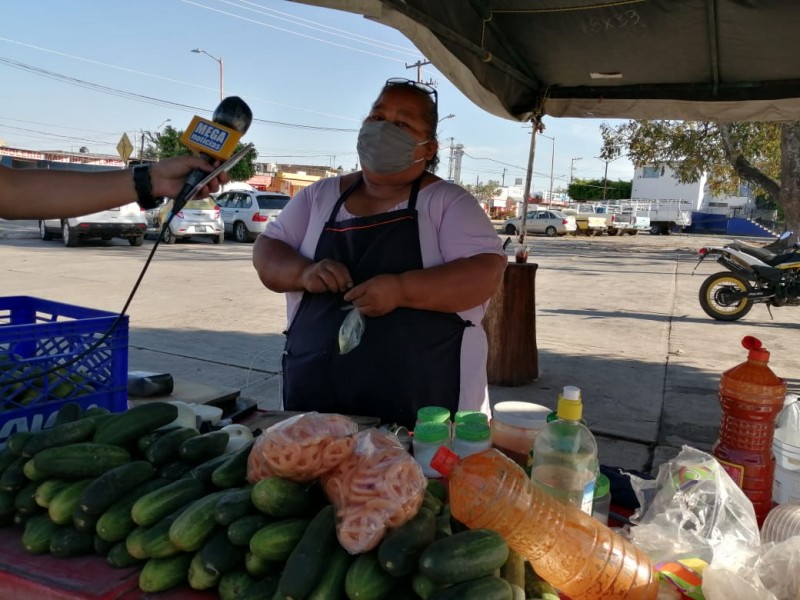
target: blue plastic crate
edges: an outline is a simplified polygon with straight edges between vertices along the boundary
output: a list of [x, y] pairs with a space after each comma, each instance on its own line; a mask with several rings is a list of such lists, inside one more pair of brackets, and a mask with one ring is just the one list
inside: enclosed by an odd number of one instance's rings
[[[4, 445], [8, 436], [19, 431], [37, 431], [51, 426], [57, 412], [65, 402], [76, 402], [84, 408], [99, 406], [114, 412], [124, 411], [127, 407], [128, 317], [124, 316], [105, 340], [95, 349], [72, 364], [66, 363], [88, 349], [110, 329], [119, 314], [27, 296], [0, 297], [0, 445]], [[44, 377], [38, 374], [60, 365], [64, 367]], [[14, 381], [32, 375], [36, 377], [19, 382]]]

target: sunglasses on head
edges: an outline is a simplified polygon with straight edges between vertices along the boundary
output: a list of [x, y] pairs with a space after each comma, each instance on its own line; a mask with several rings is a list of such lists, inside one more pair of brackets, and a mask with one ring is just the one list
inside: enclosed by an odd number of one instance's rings
[[391, 78], [386, 81], [386, 87], [399, 86], [407, 86], [415, 88], [433, 97], [434, 105], [438, 108], [438, 93], [435, 88], [427, 84], [403, 78]]

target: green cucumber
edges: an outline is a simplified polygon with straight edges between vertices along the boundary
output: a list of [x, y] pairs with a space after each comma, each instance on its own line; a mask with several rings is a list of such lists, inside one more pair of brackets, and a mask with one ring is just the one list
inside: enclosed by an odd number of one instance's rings
[[147, 526], [153, 525], [170, 514], [205, 495], [205, 486], [199, 481], [192, 479], [179, 479], [143, 496], [136, 501], [131, 508], [131, 516], [136, 525]]
[[486, 529], [476, 529], [463, 531], [435, 541], [424, 550], [419, 560], [419, 571], [438, 583], [445, 584], [454, 584], [492, 574], [506, 562], [509, 554], [509, 548], [502, 536], [494, 531]]
[[192, 559], [192, 554], [180, 553], [173, 556], [162, 558], [151, 558], [144, 565], [139, 575], [139, 588], [144, 592], [148, 593], [163, 592], [178, 586], [186, 581], [189, 567]]
[[268, 561], [261, 558], [249, 551], [246, 551], [244, 560], [245, 568], [250, 575], [257, 578], [266, 577], [264, 576], [280, 573], [284, 563], [280, 561]]
[[56, 493], [71, 483], [70, 481], [58, 479], [49, 479], [39, 483], [35, 496], [35, 500], [38, 505], [43, 508], [48, 508], [50, 502]]
[[29, 481], [24, 472], [24, 466], [28, 459], [20, 455], [5, 469], [0, 477], [0, 490], [11, 492], [15, 492]]
[[75, 508], [72, 515], [72, 525], [79, 531], [95, 534], [96, 530], [96, 524], [100, 515], [87, 513], [79, 504]]
[[422, 506], [426, 507], [436, 515], [440, 514], [443, 506], [443, 502], [430, 492], [426, 491], [423, 497], [423, 502]]
[[48, 515], [44, 514], [31, 517], [25, 524], [21, 540], [23, 549], [30, 554], [41, 554], [49, 552], [50, 548], [50, 541], [53, 534], [60, 526], [52, 522]]
[[191, 465], [196, 465], [216, 457], [224, 454], [230, 437], [227, 431], [211, 431], [185, 440], [180, 446], [178, 452], [180, 460]]
[[412, 588], [416, 595], [423, 600], [428, 600], [432, 594], [444, 586], [435, 582], [424, 574], [418, 572], [413, 575], [412, 582]]
[[309, 524], [309, 520], [294, 518], [286, 519], [264, 526], [251, 537], [249, 545], [250, 551], [263, 559], [277, 561], [286, 560], [299, 542]]
[[212, 574], [205, 570], [203, 566], [203, 560], [201, 552], [196, 552], [193, 557], [188, 570], [187, 578], [190, 587], [195, 590], [204, 590], [213, 588], [217, 586], [221, 578], [221, 573]]
[[22, 456], [24, 448], [28, 441], [37, 435], [37, 432], [19, 431], [8, 436], [6, 443], [6, 449], [15, 456]]
[[137, 559], [144, 560], [149, 558], [143, 548], [143, 541], [147, 531], [147, 528], [139, 526], [132, 529], [125, 539], [125, 543], [127, 551], [131, 556]]
[[434, 591], [427, 600], [513, 600], [514, 595], [512, 587], [508, 582], [499, 577], [489, 575], [465, 581]]
[[4, 471], [18, 456], [12, 452], [7, 446], [6, 448], [0, 449], [0, 473]]
[[[258, 580], [247, 572], [244, 568], [238, 568], [223, 575], [220, 579], [217, 590], [221, 600], [241, 600], [246, 592], [252, 588], [257, 584]], [[264, 596], [265, 600], [273, 596]]]
[[79, 505], [80, 496], [84, 489], [91, 483], [92, 479], [84, 479], [82, 480], [74, 481], [57, 493], [51, 500], [47, 510], [50, 517], [53, 522], [60, 525], [71, 525], [74, 511]]
[[416, 516], [402, 526], [388, 531], [378, 548], [378, 556], [381, 566], [390, 574], [396, 577], [401, 577], [410, 574], [417, 569], [419, 558], [423, 551], [434, 541], [436, 532], [436, 517], [433, 512], [422, 506]]
[[39, 482], [35, 481], [30, 481], [21, 488], [16, 494], [14, 498], [14, 508], [18, 511], [31, 514], [41, 512], [41, 507], [35, 502], [35, 495], [39, 485]]
[[111, 411], [107, 408], [99, 406], [92, 406], [84, 411], [83, 418], [88, 418], [100, 416], [111, 415]]
[[111, 567], [118, 568], [125, 568], [137, 566], [143, 563], [145, 559], [134, 558], [128, 551], [124, 541], [114, 543], [114, 544], [106, 555], [106, 560]]
[[325, 569], [327, 559], [338, 544], [336, 536], [335, 510], [332, 505], [327, 505], [311, 520], [299, 541], [287, 559], [279, 581], [278, 589], [286, 600], [301, 600], [310, 594], [322, 576]]
[[89, 440], [94, 434], [96, 427], [95, 421], [91, 419], [82, 419], [63, 423], [48, 429], [43, 430], [29, 439], [22, 449], [23, 456], [32, 457], [43, 450]]
[[147, 449], [154, 441], [170, 432], [180, 428], [177, 424], [170, 426], [166, 426], [146, 433], [138, 438], [136, 444], [138, 450], [143, 456]]
[[130, 491], [153, 478], [155, 474], [153, 467], [146, 461], [133, 461], [113, 468], [98, 476], [83, 492], [80, 499], [80, 505], [86, 513], [99, 515]]
[[47, 474], [38, 471], [35, 466], [34, 461], [30, 458], [23, 464], [23, 472], [27, 479], [40, 482], [50, 478]]
[[141, 551], [149, 558], [166, 558], [182, 551], [172, 543], [169, 537], [169, 530], [171, 526], [182, 512], [186, 510], [189, 506], [184, 506], [153, 525], [145, 528], [145, 532], [141, 535]]
[[217, 526], [214, 516], [214, 507], [224, 492], [214, 492], [194, 501], [172, 524], [169, 530], [169, 539], [176, 546], [186, 552], [193, 552], [201, 548]]
[[95, 532], [94, 537], [94, 549], [95, 553], [99, 556], [105, 557], [111, 549], [115, 546], [115, 542], [109, 542], [100, 538]]
[[83, 408], [76, 402], [70, 401], [64, 403], [57, 412], [54, 425], [55, 427], [72, 422], [76, 422], [82, 418], [83, 414]]
[[192, 468], [189, 474], [190, 477], [209, 485], [212, 485], [212, 477], [214, 470], [227, 461], [231, 456], [226, 454], [208, 460]]
[[306, 600], [340, 600], [345, 598], [345, 579], [350, 566], [354, 559], [345, 549], [336, 543], [328, 560], [321, 577], [314, 588], [308, 596]]
[[130, 462], [130, 455], [128, 451], [118, 446], [99, 443], [76, 443], [64, 446], [45, 449], [36, 454], [33, 460], [36, 469], [53, 477], [68, 479], [81, 479], [91, 477], [97, 477], [109, 470], [122, 464]]
[[186, 477], [191, 471], [192, 467], [189, 465], [181, 461], [173, 461], [161, 467], [158, 472], [159, 476], [171, 480], [176, 480]]
[[107, 541], [116, 542], [123, 541], [136, 526], [131, 516], [131, 510], [136, 501], [143, 496], [167, 485], [170, 481], [163, 479], [155, 479], [147, 482], [127, 494], [106, 510], [99, 518], [96, 525], [96, 531], [99, 536]]
[[143, 435], [170, 423], [178, 417], [178, 408], [174, 405], [164, 402], [150, 402], [135, 406], [122, 413], [115, 414], [114, 418], [104, 421], [97, 429], [93, 437], [95, 443], [123, 446], [136, 442]]
[[158, 467], [175, 461], [180, 460], [179, 449], [183, 442], [200, 435], [199, 431], [195, 428], [181, 427], [166, 434], [158, 438], [149, 445], [144, 452], [145, 457], [149, 462]]
[[236, 546], [229, 541], [225, 528], [217, 528], [204, 544], [200, 550], [201, 559], [203, 568], [209, 573], [219, 576], [242, 564], [246, 555], [246, 549], [242, 546]]
[[302, 484], [278, 477], [273, 476], [260, 480], [254, 484], [251, 491], [251, 499], [253, 506], [262, 512], [276, 518], [302, 517], [306, 515], [314, 503], [308, 484]]
[[377, 551], [373, 550], [363, 554], [358, 555], [347, 571], [345, 582], [345, 590], [348, 597], [352, 600], [378, 600], [389, 597], [394, 587], [400, 581], [383, 570], [378, 559]]
[[5, 525], [11, 522], [16, 511], [14, 504], [16, 495], [12, 492], [0, 490], [0, 525]]
[[447, 502], [448, 493], [446, 485], [440, 480], [436, 479], [429, 479], [427, 483], [426, 490], [428, 492], [443, 503]]
[[264, 515], [260, 514], [252, 514], [241, 517], [230, 524], [227, 528], [227, 534], [229, 539], [234, 545], [245, 546], [249, 546], [252, 536], [263, 527], [275, 521]]
[[73, 527], [66, 526], [58, 528], [51, 536], [50, 545], [50, 553], [59, 557], [70, 557], [81, 556], [94, 553], [94, 534], [86, 531], [79, 531]]
[[251, 500], [251, 490], [249, 485], [241, 488], [232, 488], [226, 491], [220, 498], [214, 509], [214, 516], [218, 524], [227, 526], [238, 519], [254, 512], [254, 507]]
[[226, 488], [237, 487], [247, 483], [247, 465], [249, 454], [255, 442], [251, 441], [228, 456], [226, 460], [212, 472], [212, 483], [219, 488]]

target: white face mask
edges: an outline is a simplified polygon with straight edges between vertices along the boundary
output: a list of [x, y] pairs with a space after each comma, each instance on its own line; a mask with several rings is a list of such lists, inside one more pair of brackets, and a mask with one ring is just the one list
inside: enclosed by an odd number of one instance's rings
[[369, 170], [379, 174], [389, 174], [401, 172], [416, 163], [425, 161], [425, 158], [413, 160], [413, 153], [418, 146], [426, 144], [431, 140], [418, 142], [407, 132], [393, 123], [385, 121], [366, 121], [362, 126], [358, 135], [357, 150], [361, 164]]

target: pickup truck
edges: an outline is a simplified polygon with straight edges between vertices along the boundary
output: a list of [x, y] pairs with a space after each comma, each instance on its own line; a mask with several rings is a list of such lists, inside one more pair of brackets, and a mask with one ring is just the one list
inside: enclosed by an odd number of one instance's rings
[[619, 205], [613, 204], [582, 205], [582, 207], [587, 213], [593, 210], [595, 214], [604, 216], [606, 223], [607, 231], [609, 236], [613, 236], [625, 234], [631, 235], [635, 235], [644, 230], [649, 230], [650, 226], [650, 222], [649, 217], [638, 215], [633, 211]]
[[652, 235], [666, 235], [675, 230], [682, 230], [692, 224], [692, 205], [690, 201], [679, 199], [672, 199], [650, 200], [632, 199], [626, 203], [626, 208], [630, 209], [636, 215], [649, 218], [649, 230]]
[[605, 215], [596, 215], [593, 210], [588, 210], [588, 208], [594, 208], [589, 205], [582, 204], [575, 208], [566, 208], [561, 211], [566, 215], [575, 217], [576, 226], [576, 235], [582, 234], [588, 236], [592, 236], [604, 233], [608, 230]]

